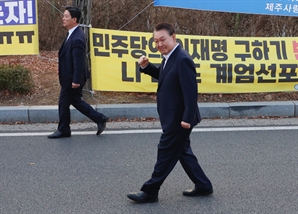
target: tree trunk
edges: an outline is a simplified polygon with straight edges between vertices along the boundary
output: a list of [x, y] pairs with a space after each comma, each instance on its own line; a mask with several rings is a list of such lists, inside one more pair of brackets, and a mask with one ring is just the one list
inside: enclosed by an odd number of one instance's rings
[[234, 32], [233, 36], [238, 36], [239, 25], [240, 19], [240, 14], [238, 13], [237, 12], [236, 17], [234, 28]]
[[[90, 53], [89, 39], [89, 27], [86, 27], [90, 25], [91, 27], [91, 19], [92, 11], [91, 13], [92, 5], [92, 0], [72, 0], [72, 4], [77, 7], [80, 8], [82, 15], [81, 14], [80, 24], [85, 25], [81, 28], [83, 28], [85, 36], [86, 36], [86, 42], [87, 46], [86, 51], [86, 58], [88, 65], [88, 71], [90, 74], [91, 67], [91, 63], [89, 51]], [[85, 87], [88, 89], [92, 89], [91, 82], [92, 81], [87, 81]], [[90, 77], [91, 79], [91, 74]]]

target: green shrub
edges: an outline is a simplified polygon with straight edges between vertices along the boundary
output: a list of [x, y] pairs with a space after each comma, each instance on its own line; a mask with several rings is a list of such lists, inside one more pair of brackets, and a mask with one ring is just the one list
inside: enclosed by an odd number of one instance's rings
[[30, 70], [20, 65], [0, 65], [0, 90], [7, 90], [11, 92], [23, 93], [27, 93], [34, 89], [34, 84]]

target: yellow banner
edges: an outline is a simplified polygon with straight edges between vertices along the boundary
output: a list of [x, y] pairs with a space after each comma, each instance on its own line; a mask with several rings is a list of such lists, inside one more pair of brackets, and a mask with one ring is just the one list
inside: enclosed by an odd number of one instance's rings
[[[196, 67], [199, 93], [240, 93], [263, 92], [290, 91], [298, 90], [298, 39], [289, 37], [217, 37], [207, 36], [177, 35], [177, 40], [184, 49], [186, 49], [194, 60]], [[161, 62], [161, 55], [155, 47], [152, 33], [121, 31], [90, 28], [90, 38], [92, 86], [94, 90], [109, 91], [144, 92], [155, 92], [157, 88], [157, 81], [149, 76], [144, 74], [139, 74], [139, 67], [137, 63], [138, 58], [142, 55], [149, 57], [150, 62], [158, 66]]]
[[0, 55], [24, 55], [39, 54], [39, 42], [38, 33], [37, 10], [37, 0], [21, 0], [17, 1], [5, 0], [0, 2]]

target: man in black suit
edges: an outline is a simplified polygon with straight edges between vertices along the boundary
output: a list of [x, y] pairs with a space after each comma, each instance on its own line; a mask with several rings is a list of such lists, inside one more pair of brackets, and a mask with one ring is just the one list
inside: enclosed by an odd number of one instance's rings
[[142, 56], [138, 61], [140, 67], [140, 71], [153, 77], [158, 79], [157, 100], [157, 107], [163, 132], [158, 145], [158, 152], [157, 159], [151, 179], [144, 183], [139, 193], [131, 193], [127, 195], [128, 198], [138, 203], [158, 202], [158, 193], [161, 185], [179, 160], [184, 170], [195, 185], [194, 189], [186, 190], [182, 194], [186, 196], [205, 196], [213, 194], [213, 188], [211, 183], [201, 168], [190, 146], [190, 135], [193, 127], [199, 123], [201, 119], [197, 103], [197, 94], [196, 69], [193, 61], [187, 52], [180, 47], [176, 40], [176, 36], [173, 26], [167, 23], [161, 23], [156, 25], [153, 35], [156, 46], [160, 52], [164, 57], [162, 64], [158, 68], [151, 64], [146, 56]]
[[62, 19], [63, 25], [68, 31], [68, 36], [64, 41], [59, 51], [58, 58], [59, 56], [59, 80], [61, 87], [59, 102], [59, 122], [58, 129], [52, 134], [47, 137], [50, 138], [56, 138], [69, 137], [71, 136], [70, 123], [70, 105], [72, 105], [83, 114], [85, 115], [97, 124], [98, 128], [97, 135], [101, 134], [104, 131], [108, 117], [94, 110], [89, 104], [82, 100], [82, 90], [85, 83], [88, 78], [88, 73], [86, 61], [86, 44], [85, 35], [79, 26], [79, 20], [81, 16], [81, 11], [75, 7], [66, 7]]

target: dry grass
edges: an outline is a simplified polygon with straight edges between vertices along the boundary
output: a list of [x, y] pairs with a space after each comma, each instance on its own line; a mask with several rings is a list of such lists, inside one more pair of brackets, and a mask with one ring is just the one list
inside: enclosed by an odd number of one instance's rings
[[[16, 94], [12, 94], [7, 91], [0, 91], [0, 106], [17, 106], [22, 105], [26, 106], [41, 105], [57, 105], [60, 89], [57, 72], [57, 51], [41, 51], [40, 55], [36, 56], [35, 55], [29, 56], [14, 56], [0, 57], [0, 64], [17, 64], [25, 66], [31, 70], [35, 85], [35, 89], [32, 93], [24, 95]], [[297, 100], [298, 96], [296, 92], [283, 92], [278, 93], [258, 93], [236, 94], [199, 94], [198, 98], [198, 102], [242, 102], [265, 101], [282, 101]], [[155, 93], [141, 93], [119, 92], [102, 92], [96, 91], [93, 96], [88, 92], [84, 90], [83, 97], [89, 104], [108, 104], [131, 103], [155, 103]]]

